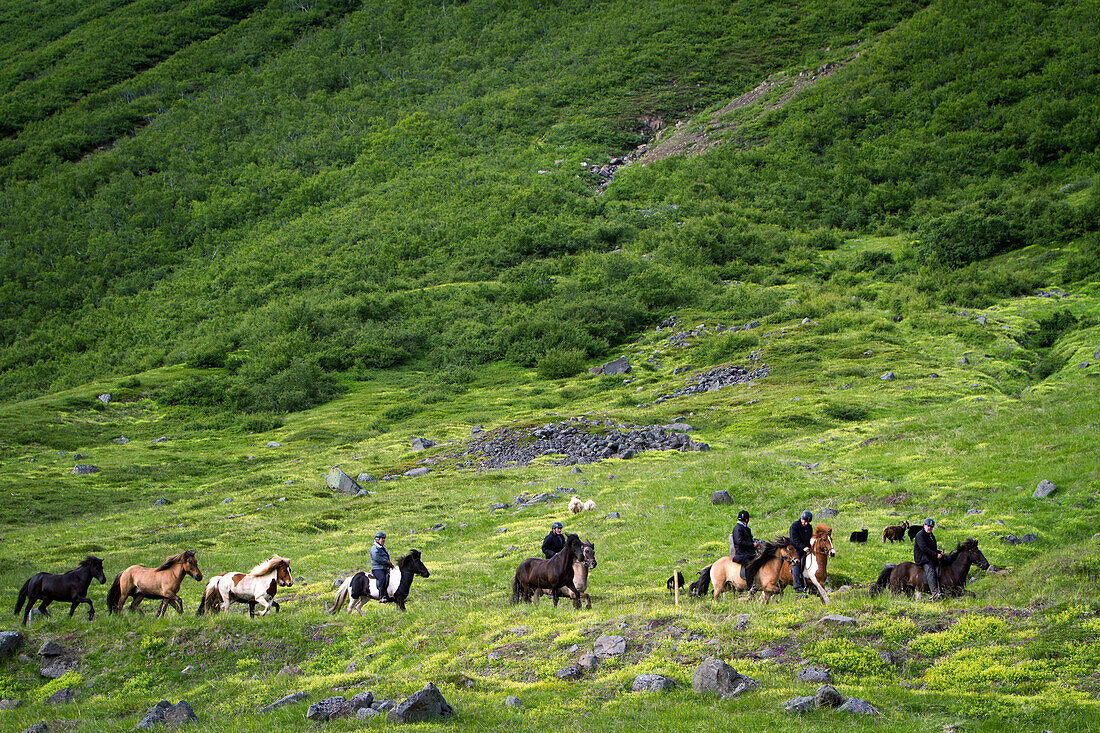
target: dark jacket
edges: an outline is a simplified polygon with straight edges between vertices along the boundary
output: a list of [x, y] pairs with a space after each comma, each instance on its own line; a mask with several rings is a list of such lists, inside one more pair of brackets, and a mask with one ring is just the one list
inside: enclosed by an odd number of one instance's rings
[[755, 543], [750, 528], [739, 521], [735, 526], [732, 532], [732, 544], [734, 549], [734, 553], [731, 558], [735, 562], [744, 566], [755, 558]]
[[564, 548], [566, 544], [566, 538], [564, 533], [556, 534], [552, 530], [546, 537], [542, 544], [542, 551], [546, 559], [550, 559]]
[[914, 562], [919, 565], [923, 565], [929, 563], [938, 564], [938, 549], [937, 542], [933, 534], [923, 530], [916, 534], [914, 541]]
[[392, 566], [388, 552], [384, 546], [380, 545], [377, 542], [372, 544], [370, 552], [371, 563], [372, 569], [379, 569], [388, 568]]
[[801, 519], [797, 519], [790, 527], [789, 536], [800, 559], [806, 555], [803, 548], [810, 547], [813, 533], [813, 524], [803, 526]]

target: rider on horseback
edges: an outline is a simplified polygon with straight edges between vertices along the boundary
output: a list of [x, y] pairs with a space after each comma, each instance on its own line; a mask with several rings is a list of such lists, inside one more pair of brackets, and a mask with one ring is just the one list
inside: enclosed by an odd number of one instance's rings
[[798, 556], [798, 562], [791, 566], [793, 586], [796, 592], [802, 594], [806, 593], [805, 579], [803, 575], [805, 558], [810, 551], [813, 529], [811, 523], [814, 515], [808, 510], [804, 510], [799, 518], [790, 526], [789, 537]]
[[745, 580], [750, 593], [755, 592], [754, 579], [747, 576], [745, 568], [755, 557], [760, 545], [753, 537], [748, 525], [750, 514], [745, 510], [740, 510], [737, 516], [737, 522], [730, 537], [731, 560], [741, 566], [741, 573]]
[[385, 603], [393, 601], [388, 592], [389, 578], [389, 570], [394, 566], [384, 545], [386, 535], [384, 531], [378, 531], [375, 536], [375, 541], [370, 550], [371, 566], [371, 571], [378, 584], [379, 596], [379, 601]]
[[557, 521], [552, 523], [550, 532], [544, 539], [541, 549], [546, 559], [551, 559], [566, 546], [566, 539], [563, 533], [563, 526], [561, 522]]
[[923, 568], [925, 582], [934, 601], [943, 598], [938, 582], [938, 564], [944, 558], [944, 554], [938, 550], [937, 541], [933, 534], [935, 523], [933, 519], [927, 517], [923, 523], [923, 531], [917, 533], [914, 542], [914, 562]]

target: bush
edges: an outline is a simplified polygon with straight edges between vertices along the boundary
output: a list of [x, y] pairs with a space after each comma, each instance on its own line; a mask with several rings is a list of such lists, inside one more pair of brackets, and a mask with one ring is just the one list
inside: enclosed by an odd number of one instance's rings
[[587, 359], [587, 355], [582, 349], [560, 348], [551, 348], [537, 363], [537, 371], [540, 377], [548, 379], [554, 379], [574, 376], [584, 369]]
[[975, 210], [961, 210], [932, 220], [921, 225], [918, 229], [918, 254], [922, 261], [941, 265], [953, 269], [1023, 245], [1022, 235], [1002, 217], [988, 214]]
[[260, 412], [258, 413], [248, 413], [242, 416], [241, 426], [244, 431], [252, 433], [261, 433], [283, 427], [284, 421], [281, 417], [269, 412]]
[[829, 417], [838, 420], [850, 422], [857, 422], [867, 420], [870, 414], [870, 410], [866, 407], [861, 405], [840, 403], [827, 403], [823, 409], [824, 413]]

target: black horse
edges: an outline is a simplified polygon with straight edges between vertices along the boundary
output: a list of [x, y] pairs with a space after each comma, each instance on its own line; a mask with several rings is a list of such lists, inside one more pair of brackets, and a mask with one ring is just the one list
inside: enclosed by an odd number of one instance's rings
[[[988, 570], [990, 565], [979, 548], [976, 539], [969, 538], [963, 542], [958, 544], [955, 551], [945, 556], [940, 563], [940, 591], [946, 595], [961, 595], [965, 592], [965, 586], [971, 564], [975, 564], [984, 570]], [[911, 597], [917, 592], [928, 592], [921, 567], [912, 562], [903, 562], [892, 568], [885, 567], [871, 589], [872, 595], [888, 586], [894, 594], [904, 593]]]
[[[401, 611], [405, 611], [405, 603], [408, 597], [414, 576], [430, 577], [430, 573], [422, 561], [420, 550], [412, 549], [408, 554], [398, 559], [396, 566], [398, 571], [390, 573], [389, 584], [390, 596]], [[377, 579], [364, 572], [358, 572], [343, 582], [336, 593], [333, 607], [329, 613], [335, 614], [346, 600], [348, 604], [348, 613], [356, 609], [362, 616], [362, 606], [365, 601], [379, 598]]]
[[31, 577], [20, 590], [14, 613], [18, 615], [26, 602], [26, 608], [22, 623], [27, 626], [34, 604], [41, 599], [38, 611], [49, 617], [47, 606], [54, 601], [71, 602], [70, 617], [74, 615], [77, 606], [81, 603], [87, 603], [89, 607], [88, 619], [94, 618], [94, 607], [87, 595], [88, 588], [93, 577], [103, 584], [106, 580], [103, 569], [103, 562], [100, 558], [89, 555], [74, 569], [60, 575], [41, 572]]
[[572, 593], [574, 608], [580, 608], [580, 594], [574, 584], [573, 573], [573, 562], [584, 562], [583, 546], [578, 534], [567, 534], [565, 548], [549, 559], [529, 558], [520, 563], [513, 578], [511, 603], [516, 604], [521, 600], [530, 603], [536, 589], [543, 589], [549, 591], [554, 605], [558, 603], [559, 589], [566, 588]]

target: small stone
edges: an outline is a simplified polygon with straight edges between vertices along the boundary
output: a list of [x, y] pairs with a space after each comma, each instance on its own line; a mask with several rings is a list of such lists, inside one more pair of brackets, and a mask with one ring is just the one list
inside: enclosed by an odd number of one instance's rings
[[618, 512], [611, 512], [607, 515], [606, 519], [620, 519], [620, 513]]
[[797, 680], [810, 683], [828, 683], [832, 682], [831, 674], [827, 668], [813, 666], [797, 671]]
[[582, 668], [577, 665], [572, 665], [559, 670], [554, 673], [555, 678], [565, 681], [574, 681], [580, 679], [583, 674]]
[[420, 437], [414, 437], [411, 441], [411, 446], [414, 451], [419, 451], [427, 449], [436, 445], [434, 441]]
[[385, 712], [379, 709], [373, 707], [359, 708], [356, 713], [356, 718], [360, 720], [364, 720], [378, 716], [385, 715]]
[[73, 475], [88, 475], [96, 473], [100, 470], [97, 466], [90, 464], [76, 464], [70, 473]]
[[109, 404], [113, 396], [109, 393], [105, 393], [97, 396], [98, 400], [105, 404]]
[[783, 704], [785, 711], [800, 714], [804, 714], [812, 712], [816, 709], [815, 697], [805, 696], [790, 699]]
[[819, 626], [854, 626], [858, 625], [856, 620], [853, 618], [837, 614], [833, 614], [822, 617], [817, 624]]
[[712, 493], [711, 500], [711, 504], [723, 504], [732, 505], [734, 501], [733, 497], [727, 492], [729, 491], [723, 489]]
[[1045, 498], [1050, 496], [1057, 490], [1057, 486], [1047, 479], [1042, 479], [1033, 493], [1032, 498]]
[[168, 504], [168, 502], [165, 498], [161, 497], [156, 500], [153, 504], [154, 507], [158, 507], [163, 506]]
[[22, 644], [23, 640], [22, 634], [18, 632], [8, 631], [0, 632], [0, 659], [16, 652]]
[[880, 381], [892, 381], [896, 378], [893, 372], [888, 371], [880, 376]]
[[675, 681], [672, 679], [663, 675], [655, 674], [641, 674], [636, 677], [632, 683], [631, 688], [631, 692], [658, 692], [670, 690], [675, 687]]
[[22, 705], [22, 700], [16, 699], [0, 699], [0, 710], [7, 710], [14, 709]]
[[181, 676], [187, 677], [190, 676], [194, 673], [195, 669], [192, 665], [188, 665], [180, 671]]
[[595, 641], [593, 651], [595, 655], [602, 658], [606, 658], [619, 655], [625, 653], [626, 649], [626, 641], [624, 637], [620, 636], [601, 635]]
[[409, 477], [420, 477], [426, 475], [430, 473], [431, 469], [427, 467], [419, 467], [404, 472], [402, 475]]
[[277, 448], [281, 447], [281, 444], [276, 441], [272, 440], [272, 441], [267, 442], [266, 447], [273, 448]]
[[130, 442], [130, 440], [124, 436], [120, 436], [120, 437], [113, 439], [113, 442], [120, 445], [124, 445]]
[[865, 700], [852, 697], [847, 699], [837, 710], [854, 714], [879, 716], [882, 714], [873, 706]]
[[512, 695], [508, 695], [504, 701], [504, 706], [515, 707], [521, 707], [522, 703], [518, 698]]
[[306, 715], [306, 719], [318, 722], [323, 722], [331, 719], [350, 716], [352, 711], [350, 706], [347, 701], [343, 696], [334, 696], [309, 705]]
[[577, 661], [577, 665], [583, 669], [589, 671], [596, 669], [599, 665], [600, 661], [599, 657], [591, 653], [586, 653]]
[[73, 702], [75, 696], [72, 690], [68, 688], [62, 688], [53, 693], [44, 703], [48, 705], [52, 705], [67, 704]]
[[975, 508], [976, 509], [971, 509], [967, 511], [965, 516], [981, 515], [984, 510]]
[[817, 690], [814, 697], [815, 703], [818, 707], [826, 708], [837, 708], [845, 702], [845, 698], [833, 686], [826, 684], [822, 684]]

